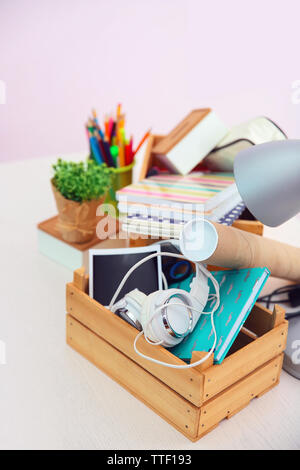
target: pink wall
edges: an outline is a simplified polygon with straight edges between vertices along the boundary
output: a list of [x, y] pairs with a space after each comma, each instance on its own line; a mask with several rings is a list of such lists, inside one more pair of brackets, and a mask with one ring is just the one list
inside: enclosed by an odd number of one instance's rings
[[300, 2], [296, 1], [277, 2], [265, 0], [239, 1], [205, 0], [0, 0], [0, 79], [6, 82], [7, 103], [0, 105], [0, 160], [11, 160], [53, 155], [84, 150], [87, 146], [83, 123], [94, 105], [101, 116], [114, 108], [120, 100], [127, 112], [127, 128], [138, 138], [150, 125], [155, 132], [166, 132], [192, 108], [210, 105], [230, 125], [258, 115], [267, 115], [284, 128], [291, 137], [299, 137], [300, 106], [292, 103], [292, 83], [300, 78], [298, 49]]

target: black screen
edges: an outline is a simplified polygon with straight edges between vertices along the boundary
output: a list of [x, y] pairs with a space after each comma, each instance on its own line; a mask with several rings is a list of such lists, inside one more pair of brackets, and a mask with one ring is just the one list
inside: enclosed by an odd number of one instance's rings
[[[152, 252], [145, 252], [141, 253], [129, 253], [111, 254], [103, 255], [101, 254], [93, 256], [93, 298], [103, 305], [108, 306], [119, 284], [129, 269], [137, 262], [148, 256]], [[116, 301], [121, 299], [126, 294], [132, 290], [137, 288], [147, 295], [159, 289], [158, 278], [158, 257], [154, 257], [137, 268], [131, 275], [123, 287]]]

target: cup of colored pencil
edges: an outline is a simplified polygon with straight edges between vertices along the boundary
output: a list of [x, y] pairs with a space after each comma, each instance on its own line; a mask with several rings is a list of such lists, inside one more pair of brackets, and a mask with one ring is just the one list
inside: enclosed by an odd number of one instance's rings
[[110, 190], [110, 200], [115, 203], [115, 191], [132, 183], [132, 169], [134, 165], [134, 159], [135, 155], [138, 151], [149, 135], [150, 131], [145, 134], [135, 149], [133, 149], [133, 137], [127, 138], [125, 128], [125, 115], [122, 111], [121, 104], [118, 103], [115, 116], [107, 115], [105, 117], [103, 126], [100, 125], [95, 109], [92, 110], [92, 115], [88, 120], [86, 124], [86, 130], [90, 148], [90, 158], [92, 158], [99, 164], [105, 164], [112, 169], [114, 175], [112, 192]]

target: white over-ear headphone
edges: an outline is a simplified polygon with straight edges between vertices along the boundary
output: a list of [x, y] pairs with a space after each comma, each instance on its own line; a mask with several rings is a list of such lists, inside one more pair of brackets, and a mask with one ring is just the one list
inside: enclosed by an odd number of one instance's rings
[[[116, 312], [126, 308], [126, 315], [133, 324], [142, 330], [137, 336], [134, 343], [134, 348], [137, 354], [153, 362], [169, 367], [180, 369], [194, 367], [205, 361], [213, 352], [215, 347], [217, 338], [213, 319], [213, 315], [219, 305], [219, 286], [217, 282], [210, 272], [199, 263], [196, 263], [196, 275], [190, 285], [191, 289], [189, 293], [181, 289], [174, 289], [160, 290], [152, 293], [148, 296], [136, 289], [130, 292], [122, 299], [115, 304], [115, 301], [128, 278], [135, 269], [145, 262], [157, 256], [169, 256], [185, 259], [182, 255], [166, 252], [160, 252], [158, 253], [153, 253], [137, 263], [127, 272], [117, 289], [110, 303], [109, 308], [111, 311]], [[201, 314], [211, 314], [212, 327], [215, 335], [215, 340], [212, 348], [204, 358], [192, 364], [180, 366], [159, 361], [140, 352], [137, 348], [137, 342], [140, 336], [144, 334], [146, 341], [154, 345], [161, 345], [167, 347], [172, 347], [180, 343], [186, 335], [192, 332]], [[203, 311], [208, 299], [214, 297], [216, 298], [212, 311], [208, 313]], [[208, 278], [210, 278], [215, 288], [215, 294], [209, 295]]]

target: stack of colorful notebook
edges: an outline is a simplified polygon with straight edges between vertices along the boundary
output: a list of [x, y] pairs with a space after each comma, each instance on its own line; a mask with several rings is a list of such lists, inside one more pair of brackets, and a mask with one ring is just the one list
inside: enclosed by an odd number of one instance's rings
[[153, 176], [119, 190], [117, 194], [119, 212], [123, 230], [128, 232], [163, 237], [178, 238], [183, 225], [188, 221], [194, 218], [204, 217], [212, 221], [216, 221], [230, 225], [241, 213], [245, 207], [238, 192], [232, 173], [194, 172], [185, 176], [170, 174], [164, 174]]

